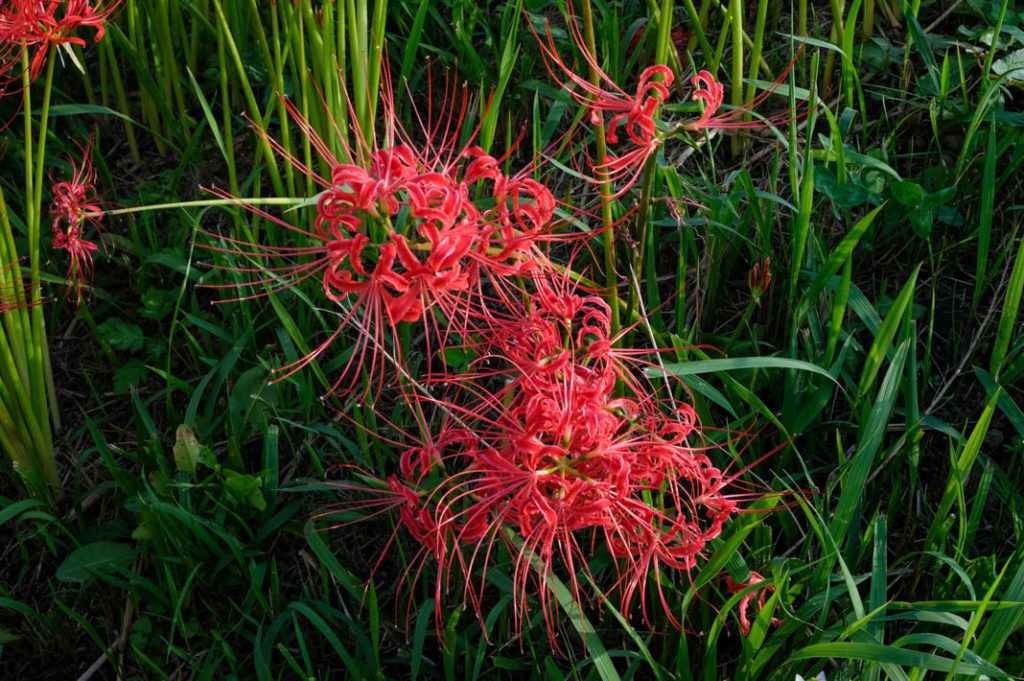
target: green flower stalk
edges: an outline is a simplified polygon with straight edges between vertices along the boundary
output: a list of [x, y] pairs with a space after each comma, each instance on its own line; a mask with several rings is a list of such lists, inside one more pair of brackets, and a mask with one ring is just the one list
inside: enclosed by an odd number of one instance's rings
[[[93, 28], [96, 43], [103, 38], [106, 23], [118, 9], [122, 0], [91, 2], [83, 0], [44, 3], [33, 0], [9, 0], [0, 9], [0, 96], [21, 96], [25, 146], [24, 174], [28, 272], [22, 269], [23, 258], [17, 253], [7, 204], [0, 191], [0, 297], [4, 302], [0, 314], [0, 442], [33, 495], [52, 500], [62, 495], [53, 445], [53, 429], [60, 426], [49, 355], [41, 287], [42, 198], [43, 172], [56, 50], [87, 44], [77, 33], [81, 27]], [[33, 109], [32, 88], [42, 75], [42, 101], [37, 115]], [[76, 248], [81, 266], [92, 253], [83, 243], [66, 243]], [[33, 123], [38, 114], [38, 127]]]

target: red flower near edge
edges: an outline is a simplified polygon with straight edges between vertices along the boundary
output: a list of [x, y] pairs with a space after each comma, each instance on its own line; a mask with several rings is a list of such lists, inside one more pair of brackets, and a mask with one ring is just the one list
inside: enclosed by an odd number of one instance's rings
[[11, 75], [12, 68], [21, 58], [22, 50], [27, 50], [29, 55], [29, 74], [31, 79], [35, 79], [45, 64], [50, 46], [69, 43], [84, 46], [86, 40], [73, 34], [81, 27], [93, 28], [95, 32], [94, 41], [98, 42], [104, 37], [106, 23], [116, 14], [123, 0], [101, 0], [91, 3], [87, 0], [6, 0], [0, 14], [0, 83], [11, 83], [21, 74]]
[[98, 227], [102, 211], [94, 186], [96, 175], [91, 159], [93, 142], [91, 138], [84, 149], [81, 166], [74, 163], [74, 159], [70, 160], [73, 172], [71, 180], [56, 183], [53, 187], [54, 198], [51, 204], [51, 211], [54, 215], [52, 247], [56, 249], [68, 251], [69, 267], [65, 276], [69, 283], [69, 290], [74, 289], [76, 296], [76, 304], [80, 304], [82, 287], [91, 283], [93, 272], [93, 254], [100, 248], [94, 243], [82, 238], [82, 223], [91, 223]]

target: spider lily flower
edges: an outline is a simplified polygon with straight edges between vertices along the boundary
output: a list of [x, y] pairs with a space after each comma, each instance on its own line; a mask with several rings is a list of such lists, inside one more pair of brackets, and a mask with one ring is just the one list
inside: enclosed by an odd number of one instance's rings
[[64, 278], [69, 282], [68, 292], [75, 291], [76, 304], [80, 305], [82, 288], [91, 284], [93, 273], [93, 253], [99, 249], [96, 244], [81, 237], [80, 230], [77, 226], [57, 231], [52, 240], [52, 247], [59, 250], [65, 250], [69, 258], [69, 266]]
[[96, 174], [91, 158], [93, 141], [91, 137], [84, 149], [81, 165], [76, 164], [74, 159], [69, 159], [72, 167], [72, 179], [53, 184], [53, 199], [51, 205], [53, 238], [51, 243], [53, 248], [66, 251], [69, 258], [69, 265], [65, 278], [69, 283], [69, 291], [75, 291], [76, 305], [81, 303], [82, 287], [91, 284], [93, 272], [93, 255], [100, 247], [82, 236], [82, 228], [91, 222], [98, 230], [102, 212], [101, 203], [97, 197], [95, 187]]
[[62, 220], [70, 226], [77, 226], [84, 221], [93, 223], [98, 226], [102, 211], [95, 187], [96, 173], [92, 160], [93, 139], [91, 137], [82, 151], [82, 160], [81, 165], [75, 163], [73, 158], [67, 158], [72, 168], [72, 176], [70, 180], [55, 183], [52, 188], [53, 196], [51, 211], [54, 217], [53, 226], [54, 231], [58, 231]]
[[[745, 582], [740, 583], [734, 582], [727, 574], [725, 578], [726, 586], [729, 592], [735, 594], [750, 589], [741, 599], [738, 607], [740, 619], [741, 632], [745, 635], [749, 635], [752, 624], [749, 615], [753, 600], [757, 595], [757, 602], [756, 606], [758, 610], [763, 610], [769, 593], [775, 592], [775, 585], [757, 572], [751, 570], [749, 579]], [[781, 626], [782, 622], [779, 618], [772, 617], [770, 621], [771, 626]]]
[[[595, 56], [588, 51], [585, 40], [577, 23], [571, 18], [567, 25], [572, 38], [588, 68], [598, 75], [598, 85], [573, 71], [561, 57], [549, 27], [545, 25], [545, 34], [542, 38], [530, 23], [531, 28], [540, 45], [545, 64], [549, 72], [578, 103], [589, 110], [591, 124], [606, 126], [606, 141], [613, 146], [623, 142], [624, 148], [607, 154], [602, 163], [589, 162], [591, 167], [601, 178], [620, 185], [612, 198], [621, 196], [635, 183], [646, 160], [663, 143], [657, 129], [656, 112], [669, 95], [674, 76], [668, 67], [661, 65], [647, 67], [641, 73], [635, 90], [632, 94], [619, 86], [599, 65]], [[620, 126], [625, 130], [625, 140], [620, 137]]]
[[703, 102], [703, 112], [697, 120], [681, 124], [678, 128], [692, 132], [706, 130], [753, 129], [770, 127], [788, 122], [799, 115], [794, 116], [795, 108], [791, 108], [773, 115], [746, 120], [747, 115], [752, 113], [775, 93], [792, 70], [802, 50], [802, 45], [787, 67], [768, 88], [763, 90], [752, 99], [741, 106], [723, 112], [719, 111], [724, 101], [724, 85], [715, 79], [709, 71], [702, 70], [692, 77], [691, 82], [695, 89], [691, 99]]
[[[436, 561], [438, 569], [434, 591], [439, 632], [446, 594], [453, 594], [480, 614], [486, 583], [474, 577], [484, 572], [499, 544], [512, 556], [513, 605], [516, 625], [520, 629], [537, 602], [554, 646], [559, 607], [551, 598], [551, 576], [565, 575], [572, 598], [581, 605], [589, 600], [577, 580], [597, 542], [603, 541], [615, 561], [616, 577], [607, 597], [617, 596], [623, 612], [638, 602], [646, 620], [648, 580], [653, 573], [660, 591], [663, 576], [692, 570], [744, 501], [760, 496], [737, 485], [740, 474], [713, 465], [694, 408], [643, 392], [649, 385], [641, 379], [622, 380], [634, 394], [616, 395], [620, 375], [633, 367], [593, 353], [590, 347], [608, 338], [609, 313], [603, 300], [593, 295], [577, 295], [564, 279], [540, 286], [522, 318], [493, 319], [490, 336], [476, 347], [480, 357], [458, 381], [446, 384], [443, 395], [416, 395], [408, 399], [421, 434], [407, 436], [416, 443], [402, 448], [395, 480], [408, 501], [397, 504], [393, 483], [378, 501], [345, 502], [334, 511], [374, 509], [390, 505], [398, 511], [400, 523], [420, 549], [416, 556]], [[432, 427], [424, 414], [442, 414], [440, 427]], [[670, 620], [680, 627], [660, 592], [658, 597]], [[432, 380], [426, 386], [442, 390], [441, 380]]]
[[[439, 109], [414, 113], [423, 134], [409, 135], [398, 122], [386, 68], [381, 89], [384, 129], [378, 136], [354, 129], [355, 146], [339, 135], [345, 159], [338, 158], [289, 100], [283, 100], [289, 115], [330, 169], [322, 175], [291, 154], [263, 130], [255, 130], [283, 158], [322, 189], [308, 204], [317, 207], [312, 229], [304, 229], [215, 188], [209, 191], [279, 225], [298, 245], [255, 245], [232, 237], [203, 247], [229, 256], [249, 259], [254, 266], [216, 265], [212, 268], [257, 276], [250, 284], [267, 288], [262, 292], [234, 297], [234, 301], [279, 292], [313, 278], [320, 280], [324, 297], [343, 308], [337, 326], [328, 339], [303, 358], [279, 370], [278, 381], [298, 371], [322, 354], [342, 333], [351, 332], [354, 352], [329, 392], [348, 393], [363, 372], [381, 389], [388, 343], [396, 348], [391, 357], [399, 359], [396, 325], [402, 322], [425, 322], [428, 344], [442, 344], [451, 334], [466, 335], [479, 328], [479, 319], [487, 317], [485, 289], [501, 291], [511, 277], [527, 275], [548, 265], [542, 245], [549, 241], [586, 238], [587, 234], [556, 235], [555, 201], [548, 187], [528, 176], [532, 169], [506, 176], [500, 169], [504, 160], [492, 157], [473, 144], [477, 129], [470, 132], [465, 143], [462, 128], [469, 102], [468, 91], [446, 76]], [[233, 287], [247, 284], [215, 283], [213, 287]]]
[[104, 37], [106, 24], [118, 13], [123, 0], [100, 0], [92, 2], [88, 0], [6, 0], [0, 12], [0, 79], [9, 83], [17, 79], [21, 74], [11, 74], [20, 59], [23, 50], [28, 52], [29, 76], [34, 81], [46, 63], [50, 46], [69, 44], [84, 46], [87, 42], [75, 33], [83, 27], [94, 29], [94, 42], [99, 42]]

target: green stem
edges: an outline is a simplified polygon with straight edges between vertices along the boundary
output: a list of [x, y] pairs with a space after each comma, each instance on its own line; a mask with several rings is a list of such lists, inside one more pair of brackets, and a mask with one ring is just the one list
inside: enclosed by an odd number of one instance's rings
[[[45, 164], [45, 150], [48, 132], [48, 123], [56, 50], [56, 46], [50, 46], [48, 55], [37, 142], [33, 200], [34, 223], [29, 225], [30, 272], [33, 306], [31, 310], [32, 322], [33, 352], [38, 353], [29, 373], [33, 400], [36, 410], [36, 415], [42, 424], [48, 424], [47, 413], [47, 402], [54, 427], [59, 429], [60, 421], [49, 356], [45, 322], [41, 297], [40, 277], [43, 169]], [[57, 481], [56, 467], [52, 452], [52, 441], [48, 456], [43, 456], [47, 479]]]
[[[229, 184], [232, 194], [238, 197], [241, 193], [238, 181], [233, 138], [233, 121], [227, 69], [221, 68], [219, 74], [222, 114], [223, 136], [225, 147]], [[225, 45], [225, 28], [218, 24], [217, 33], [218, 58], [220, 64], [226, 64]]]
[[[636, 279], [636, 285], [629, 288], [628, 316], [632, 317], [637, 304], [636, 295], [643, 273], [647, 235], [655, 174], [657, 169], [656, 152], [647, 159], [642, 173], [640, 201], [637, 208], [636, 229], [634, 235], [637, 244], [631, 270]], [[671, 18], [673, 14], [673, 0], [664, 0], [658, 14], [658, 37], [654, 61], [659, 64], [666, 64], [670, 53], [671, 37]], [[629, 346], [631, 341], [624, 338], [624, 345]], [[668, 18], [662, 22], [661, 17]]]
[[[732, 15], [732, 85], [731, 90], [733, 107], [740, 110], [744, 105], [742, 83], [743, 79], [743, 14], [744, 8], [742, 0], [731, 0], [730, 11]], [[740, 137], [733, 134], [730, 138], [730, 150], [733, 156], [738, 155], [740, 150]]]
[[[103, 73], [109, 70], [120, 112], [126, 112], [130, 111], [112, 40], [105, 40], [99, 51], [101, 58], [105, 57], [107, 68]], [[132, 161], [141, 166], [141, 157], [134, 131], [133, 121], [129, 117], [122, 120]], [[104, 87], [103, 98], [104, 106], [108, 106], [109, 95]]]
[[[611, 307], [610, 336], [614, 337], [619, 333], [620, 325], [617, 289], [618, 285], [616, 267], [612, 188], [606, 172], [598, 169], [595, 173], [601, 204], [602, 233], [605, 258], [605, 295]], [[601, 78], [597, 65], [597, 55], [592, 10], [590, 0], [582, 0], [580, 6], [584, 32], [585, 48], [591, 55], [592, 61], [589, 70], [589, 81], [594, 85], [599, 87]], [[595, 146], [595, 164], [597, 168], [603, 168], [606, 162], [607, 150], [604, 126], [602, 122], [594, 126]]]
[[732, 333], [724, 350], [725, 355], [728, 356], [739, 336], [740, 332], [748, 326], [750, 318], [757, 305], [755, 300], [751, 299], [748, 303], [741, 319]]
[[[759, 0], [758, 8], [750, 62], [749, 77], [752, 81], [758, 77], [758, 64], [762, 61], [763, 43], [763, 39], [767, 20], [768, 4], [768, 0]], [[744, 101], [752, 101], [755, 95], [755, 86], [751, 82], [747, 87], [746, 93]], [[743, 120], [750, 120], [749, 112], [743, 116]]]
[[110, 210], [99, 213], [82, 213], [83, 219], [105, 216], [129, 214], [168, 209], [219, 206], [262, 205], [295, 206], [307, 200], [303, 198], [275, 197], [265, 197], [261, 198], [248, 198], [243, 200], [225, 199], [216, 199], [185, 201], [164, 203]]
[[[691, 28], [694, 34], [694, 38], [690, 42], [697, 41], [703, 53], [705, 62], [712, 58], [714, 51], [708, 41], [704, 31], [700, 15], [698, 11], [691, 0], [683, 0], [683, 5], [689, 19]], [[692, 51], [692, 46], [688, 44], [688, 51]]]
[[[25, 143], [26, 222], [29, 247], [29, 294], [23, 299], [29, 308], [22, 307], [5, 314], [0, 357], [3, 361], [4, 407], [8, 414], [4, 421], [16, 430], [9, 436], [24, 442], [22, 451], [28, 466], [24, 472], [30, 484], [40, 496], [49, 497], [48, 483], [55, 494], [59, 495], [59, 479], [53, 454], [52, 439], [47, 411], [47, 387], [53, 385], [47, 374], [49, 368], [39, 273], [40, 264], [41, 200], [42, 170], [49, 103], [54, 60], [51, 46], [48, 62], [38, 148], [33, 150], [33, 131], [31, 89], [31, 66], [27, 49], [23, 48], [21, 54]], [[3, 266], [11, 268], [12, 284], [19, 299], [24, 281], [14, 248], [14, 242], [5, 201], [0, 193], [0, 218], [4, 224]]]
[[[229, 23], [220, 0], [214, 0], [214, 9], [223, 32], [225, 42], [235, 67], [242, 89], [250, 115], [255, 125], [262, 130], [267, 129], [249, 79], [240, 53], [232, 35]], [[275, 154], [269, 143], [264, 136], [257, 135], [258, 141], [258, 147], [266, 158], [266, 164], [274, 191], [279, 195], [284, 195], [284, 189]]]

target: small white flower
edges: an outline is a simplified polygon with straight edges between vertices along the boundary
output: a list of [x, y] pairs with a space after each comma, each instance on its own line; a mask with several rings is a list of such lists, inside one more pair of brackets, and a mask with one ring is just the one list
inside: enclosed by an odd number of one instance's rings
[[[826, 677], [824, 672], [820, 672], [809, 681], [826, 681]], [[805, 681], [804, 676], [803, 678], [800, 674], [796, 674], [795, 681]]]

